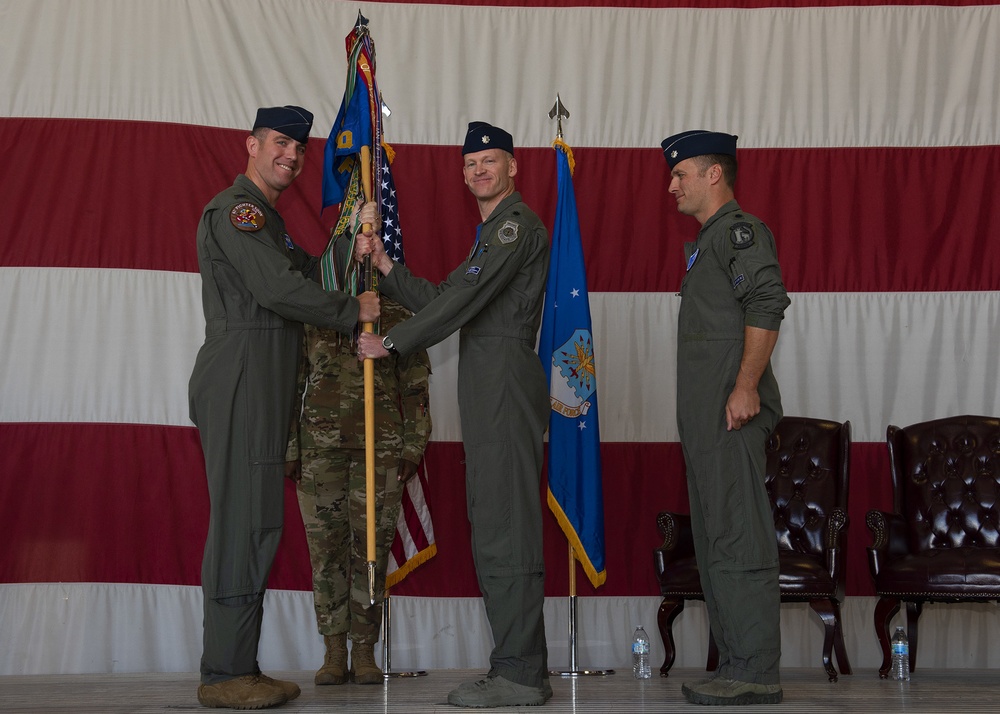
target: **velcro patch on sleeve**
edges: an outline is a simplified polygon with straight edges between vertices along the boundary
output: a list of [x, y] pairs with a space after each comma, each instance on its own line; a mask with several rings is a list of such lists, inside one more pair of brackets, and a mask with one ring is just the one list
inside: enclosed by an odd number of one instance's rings
[[497, 237], [500, 243], [506, 245], [515, 242], [518, 238], [518, 233], [520, 225], [514, 221], [508, 220], [498, 229]]
[[263, 211], [255, 204], [248, 202], [243, 202], [234, 206], [230, 213], [230, 219], [233, 225], [241, 231], [254, 232], [258, 231], [264, 227], [265, 223], [265, 217]]
[[730, 227], [730, 241], [735, 249], [740, 250], [751, 247], [754, 243], [754, 239], [755, 235], [753, 227], [748, 221], [734, 222]]

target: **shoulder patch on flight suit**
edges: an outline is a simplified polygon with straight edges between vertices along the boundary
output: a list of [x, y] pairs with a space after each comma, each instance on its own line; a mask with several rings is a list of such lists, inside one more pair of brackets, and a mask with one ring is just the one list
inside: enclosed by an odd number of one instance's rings
[[498, 231], [497, 235], [500, 243], [506, 245], [515, 242], [518, 237], [519, 224], [507, 219]]
[[739, 250], [751, 247], [754, 243], [754, 229], [751, 223], [746, 221], [738, 221], [731, 224], [729, 230], [730, 232], [729, 237], [734, 248]]
[[263, 228], [265, 224], [265, 217], [263, 211], [253, 203], [247, 202], [237, 204], [233, 207], [230, 213], [230, 219], [233, 225], [239, 230], [249, 232], [255, 232]]

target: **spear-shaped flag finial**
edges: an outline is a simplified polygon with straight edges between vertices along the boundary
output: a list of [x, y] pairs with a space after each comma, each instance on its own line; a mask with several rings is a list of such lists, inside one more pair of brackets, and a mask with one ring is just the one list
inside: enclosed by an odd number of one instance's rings
[[355, 28], [359, 33], [367, 32], [368, 19], [363, 16], [359, 9], [358, 17]]
[[563, 135], [562, 126], [562, 118], [570, 118], [570, 114], [561, 101], [559, 94], [557, 92], [557, 97], [555, 103], [550, 111], [548, 115], [550, 119], [555, 118], [557, 121], [557, 138], [562, 139]]

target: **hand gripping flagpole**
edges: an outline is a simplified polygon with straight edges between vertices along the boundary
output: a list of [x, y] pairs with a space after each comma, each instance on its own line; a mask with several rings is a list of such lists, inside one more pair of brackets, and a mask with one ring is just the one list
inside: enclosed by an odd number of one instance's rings
[[[590, 676], [601, 676], [615, 674], [613, 669], [578, 669], [577, 612], [576, 572], [577, 557], [573, 543], [569, 542], [568, 552], [569, 563], [568, 630], [570, 662], [568, 670], [551, 670], [549, 674], [567, 677]], [[550, 119], [555, 119], [557, 123], [557, 142], [561, 143], [563, 138], [562, 122], [564, 118], [568, 119], [570, 115], [558, 94], [556, 100], [548, 115]]]

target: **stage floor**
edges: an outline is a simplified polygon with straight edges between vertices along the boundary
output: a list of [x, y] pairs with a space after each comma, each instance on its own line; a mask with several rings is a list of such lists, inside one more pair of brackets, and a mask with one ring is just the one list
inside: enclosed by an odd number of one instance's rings
[[[829, 712], [926, 713], [944, 714], [1000, 711], [997, 670], [917, 670], [906, 685], [878, 678], [876, 670], [859, 670], [830, 684], [821, 668], [783, 670], [784, 703], [777, 706], [743, 707], [741, 711], [777, 711], [822, 714]], [[142, 714], [160, 712], [207, 711], [196, 702], [197, 675], [172, 673], [52, 676], [0, 676], [0, 711], [16, 713]], [[471, 670], [438, 670], [419, 677], [389, 679], [383, 686], [348, 685], [317, 687], [312, 684], [313, 672], [268, 672], [272, 675], [298, 682], [302, 688], [301, 697], [273, 710], [284, 713], [317, 712], [420, 714], [461, 711], [446, 702], [447, 692], [462, 682], [480, 677], [483, 673]], [[605, 676], [551, 677], [554, 695], [544, 708], [511, 707], [489, 711], [591, 714], [661, 714], [710, 710], [686, 703], [680, 690], [682, 682], [705, 676], [700, 669], [679, 669], [668, 678], [655, 677], [645, 681], [634, 680], [629, 670]]]

